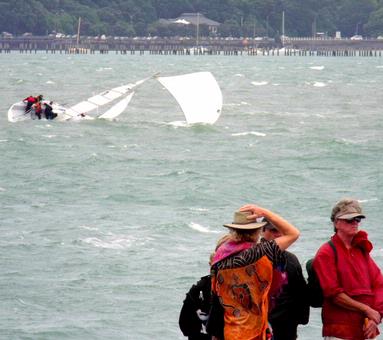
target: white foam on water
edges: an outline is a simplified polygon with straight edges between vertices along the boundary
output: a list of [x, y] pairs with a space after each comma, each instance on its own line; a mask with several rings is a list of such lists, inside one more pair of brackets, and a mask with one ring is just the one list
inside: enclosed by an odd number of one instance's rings
[[255, 86], [263, 86], [268, 84], [268, 82], [266, 81], [259, 81], [261, 82], [252, 81], [251, 84]]
[[383, 65], [380, 65], [376, 66], [376, 68], [381, 69], [383, 69]]
[[48, 84], [55, 84], [55, 82], [50, 80], [49, 80], [45, 83]]
[[18, 84], [22, 83], [25, 81], [22, 79], [20, 79], [15, 82]]
[[377, 198], [374, 198], [370, 199], [358, 200], [358, 202], [363, 203], [375, 201], [376, 201], [380, 200]]
[[54, 138], [58, 137], [56, 136], [58, 135], [42, 135], [42, 137], [49, 138], [49, 139]]
[[273, 86], [280, 86], [280, 84], [278, 83], [272, 83]]
[[315, 70], [323, 70], [324, 68], [324, 66], [311, 66], [310, 69]]
[[235, 137], [238, 136], [242, 136], [253, 135], [261, 137], [265, 137], [267, 135], [264, 133], [253, 131], [247, 131], [249, 132], [233, 133], [230, 135]]
[[82, 225], [79, 227], [86, 230], [97, 231], [98, 229], [97, 227], [93, 227], [84, 225]]
[[192, 229], [202, 233], [218, 233], [220, 232], [216, 231], [211, 230], [207, 227], [201, 225], [197, 223], [191, 222], [188, 226]]
[[5, 192], [7, 190], [4, 188], [0, 187], [0, 192]]
[[[137, 245], [137, 239], [132, 237], [124, 236], [120, 235], [120, 236], [113, 235], [115, 236], [109, 236], [105, 239], [103, 239], [96, 237], [89, 237], [82, 240], [83, 243], [89, 244], [95, 247], [100, 248], [120, 250], [129, 248], [133, 246], [133, 245]], [[138, 242], [142, 244], [146, 242]]]
[[0, 143], [7, 142], [9, 141], [5, 139], [4, 140], [0, 140]]
[[327, 85], [325, 83], [321, 82], [314, 82], [313, 85], [315, 87], [324, 87]]
[[96, 72], [100, 72], [112, 70], [114, 68], [108, 67], [101, 67], [97, 69], [96, 68]]
[[206, 208], [192, 208], [194, 207], [190, 208], [191, 211], [206, 212], [207, 212], [210, 210]]
[[174, 121], [172, 122], [166, 123], [166, 125], [169, 125], [175, 128], [184, 127], [189, 127], [190, 125], [185, 121]]
[[237, 77], [244, 77], [244, 75], [242, 74], [238, 74], [240, 73], [234, 75]]

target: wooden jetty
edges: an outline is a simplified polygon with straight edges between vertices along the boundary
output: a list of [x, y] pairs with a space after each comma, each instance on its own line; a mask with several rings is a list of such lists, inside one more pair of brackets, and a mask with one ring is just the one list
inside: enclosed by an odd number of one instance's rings
[[0, 37], [0, 53], [9, 53], [13, 52], [26, 53], [36, 53], [43, 50], [47, 53], [74, 54], [107, 54], [111, 52], [118, 54], [137, 54], [142, 55], [146, 53], [156, 55], [223, 55], [276, 56], [303, 56], [352, 57], [356, 56], [371, 57], [381, 57], [383, 49], [383, 40], [375, 39], [352, 40], [348, 39], [302, 38], [283, 37], [282, 41], [277, 43], [274, 39], [266, 38], [245, 38], [206, 38], [200, 37], [197, 42], [195, 38], [183, 37], [162, 38], [158, 37], [137, 37], [133, 38], [127, 37], [82, 37], [80, 41], [75, 36], [71, 37], [28, 36], [24, 37]]

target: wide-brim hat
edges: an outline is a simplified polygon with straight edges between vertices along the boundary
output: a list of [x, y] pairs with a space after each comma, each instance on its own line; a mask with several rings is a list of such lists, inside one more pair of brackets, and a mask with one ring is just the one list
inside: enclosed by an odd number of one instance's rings
[[260, 228], [266, 225], [268, 223], [264, 221], [263, 222], [263, 218], [260, 218], [252, 221], [246, 218], [252, 213], [248, 212], [236, 211], [234, 214], [234, 218], [232, 223], [222, 225], [226, 227], [234, 229], [247, 230], [252, 230]]

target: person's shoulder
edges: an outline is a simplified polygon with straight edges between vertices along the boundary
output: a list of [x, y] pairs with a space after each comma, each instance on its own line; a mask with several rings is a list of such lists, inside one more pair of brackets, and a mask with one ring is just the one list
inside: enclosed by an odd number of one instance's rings
[[297, 256], [293, 253], [288, 251], [284, 251], [285, 255], [287, 259], [287, 261], [296, 262], [300, 263], [299, 262], [299, 260]]

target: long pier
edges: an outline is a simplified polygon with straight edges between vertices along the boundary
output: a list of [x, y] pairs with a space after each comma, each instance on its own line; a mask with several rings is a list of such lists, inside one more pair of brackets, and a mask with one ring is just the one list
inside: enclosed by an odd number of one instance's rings
[[183, 55], [224, 55], [277, 56], [305, 56], [350, 57], [354, 56], [371, 57], [381, 57], [383, 53], [383, 40], [375, 39], [352, 40], [348, 39], [298, 38], [290, 38], [284, 37], [281, 42], [277, 43], [272, 39], [267, 38], [259, 39], [248, 38], [244, 39], [228, 38], [201, 38], [197, 41], [193, 38], [173, 38], [143, 37], [139, 38], [117, 37], [100, 38], [96, 37], [83, 37], [78, 45], [76, 37], [67, 37], [59, 38], [47, 36], [29, 36], [25, 37], [0, 37], [0, 54], [13, 52], [24, 53], [36, 53], [43, 50], [47, 53], [74, 54], [107, 54], [111, 52], [118, 54], [130, 54]]

